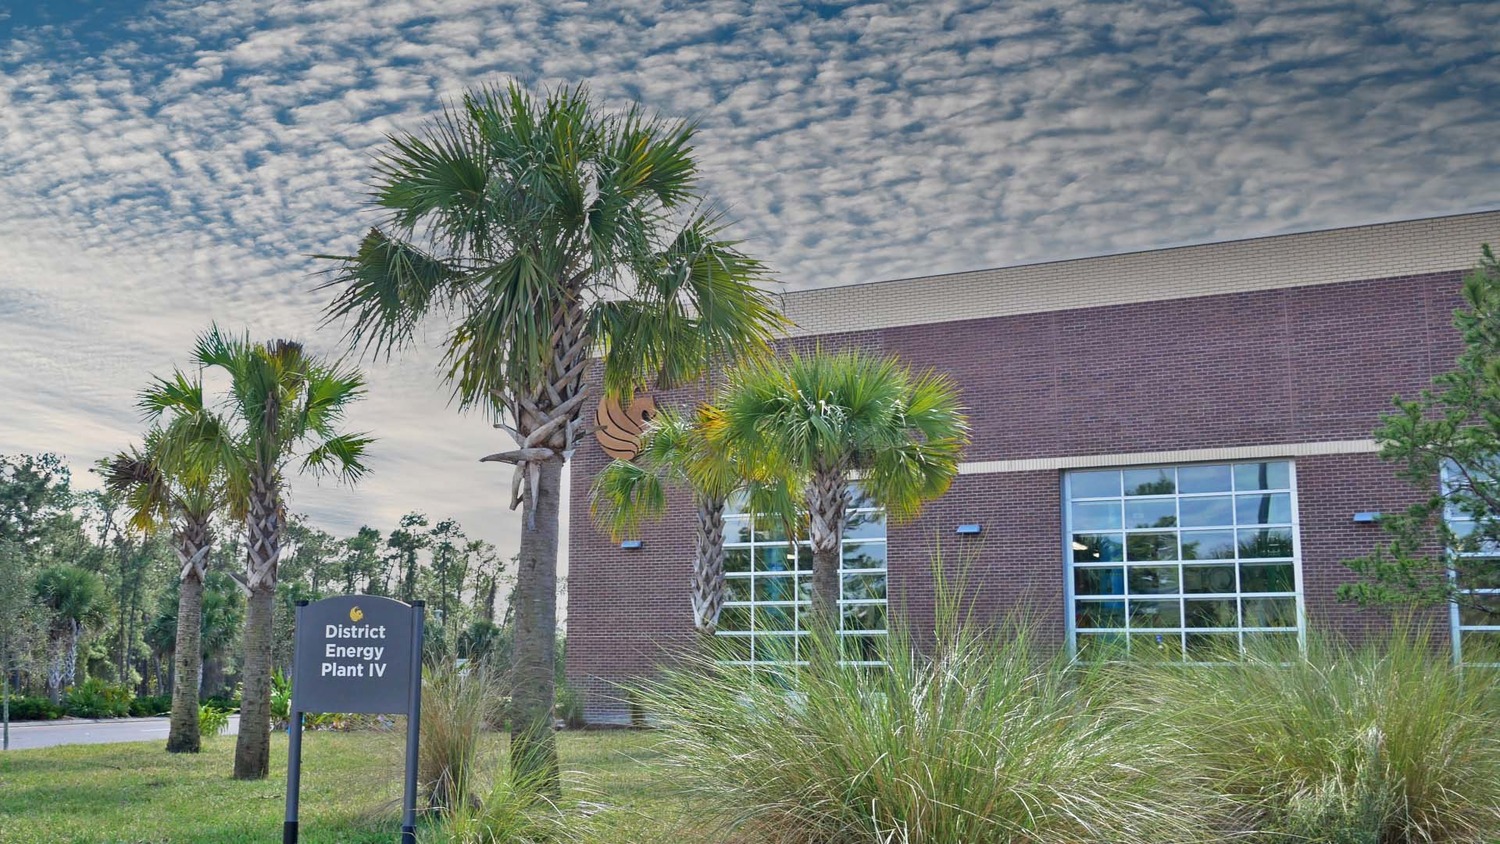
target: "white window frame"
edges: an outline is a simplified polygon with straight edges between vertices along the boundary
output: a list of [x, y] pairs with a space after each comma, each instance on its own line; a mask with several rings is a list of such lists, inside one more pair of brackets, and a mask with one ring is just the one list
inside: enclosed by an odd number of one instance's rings
[[[773, 667], [808, 664], [800, 655], [800, 644], [811, 632], [801, 629], [801, 617], [811, 603], [800, 598], [800, 583], [813, 577], [811, 565], [803, 570], [801, 556], [810, 553], [806, 536], [796, 540], [755, 540], [757, 515], [749, 512], [750, 542], [731, 541], [731, 527], [743, 513], [736, 512], [732, 506], [726, 510], [725, 551], [749, 550], [751, 559], [750, 571], [742, 573], [726, 573], [726, 590], [728, 580], [742, 580], [748, 583], [749, 601], [725, 601], [724, 609], [743, 608], [749, 612], [751, 629], [747, 631], [716, 630], [714, 635], [726, 638], [746, 638], [750, 640], [750, 660], [730, 660], [728, 664], [758, 667]], [[840, 547], [839, 599], [839, 633], [841, 644], [845, 637], [865, 636], [887, 638], [889, 633], [890, 553], [888, 524], [883, 508], [872, 506], [856, 506], [846, 510], [846, 518], [862, 515], [880, 514], [882, 530], [879, 537], [844, 537]], [[885, 609], [886, 625], [876, 630], [848, 630], [844, 628], [846, 608], [857, 606], [880, 606]], [[885, 598], [845, 598], [845, 579], [848, 575], [879, 574], [885, 578]], [[757, 641], [761, 636], [793, 637], [799, 648], [796, 661], [758, 659]], [[785, 577], [792, 576], [795, 599], [791, 601], [770, 601], [756, 599], [755, 582], [759, 576]], [[846, 548], [875, 544], [883, 545], [885, 552], [885, 565], [880, 567], [846, 568], [843, 563]], [[768, 575], [756, 571], [756, 556], [759, 549], [778, 546], [787, 550], [791, 567], [787, 572]], [[789, 610], [793, 620], [793, 630], [756, 630], [757, 607], [780, 607]], [[880, 660], [841, 660], [841, 665], [878, 667], [885, 664]], [[860, 499], [856, 490], [851, 496], [857, 503]]]
[[[1280, 598], [1294, 597], [1296, 611], [1296, 633], [1299, 649], [1305, 649], [1307, 631], [1297, 464], [1290, 457], [1244, 460], [1082, 467], [1061, 472], [1062, 569], [1067, 653], [1077, 659], [1079, 630], [1076, 617], [1075, 572], [1081, 565], [1073, 562], [1072, 481], [1076, 474], [1106, 471], [1128, 472], [1134, 470], [1175, 469], [1198, 466], [1229, 466], [1232, 479], [1234, 466], [1281, 462], [1288, 464], [1288, 488], [1263, 491], [1289, 493], [1290, 525], [1276, 523], [1275, 527], [1290, 526], [1292, 544], [1293, 592], [1249, 593], [1250, 597]], [[1245, 627], [1242, 601], [1247, 595], [1240, 590], [1239, 559], [1236, 555], [1235, 592], [1194, 594], [1193, 599], [1235, 600], [1239, 624], [1233, 628], [1188, 628], [1184, 604], [1179, 604], [1179, 627], [1133, 630], [1130, 619], [1129, 563], [1123, 560], [1115, 563], [1082, 564], [1082, 568], [1122, 568], [1125, 582], [1121, 596], [1100, 597], [1101, 601], [1118, 601], [1125, 604], [1125, 626], [1121, 628], [1088, 628], [1088, 633], [1107, 632], [1122, 636], [1128, 648], [1132, 633], [1150, 634], [1171, 631], [1180, 637], [1183, 664], [1194, 664], [1186, 647], [1186, 637], [1191, 633], [1225, 634], [1233, 632], [1243, 653], [1245, 633], [1291, 633], [1289, 628]], [[1231, 486], [1230, 492], [1188, 493], [1172, 492], [1171, 499], [1178, 501], [1185, 498], [1232, 496], [1240, 492]], [[1161, 597], [1186, 601], [1182, 581], [1183, 560], [1174, 562], [1179, 568], [1178, 593]], [[1119, 500], [1125, 501], [1136, 498], [1163, 500], [1168, 496], [1126, 496], [1122, 487]], [[1084, 497], [1076, 500], [1116, 500], [1111, 497]], [[1237, 543], [1239, 526], [1237, 522], [1225, 529], [1234, 529]], [[1118, 533], [1128, 537], [1130, 531], [1123, 524]], [[1182, 530], [1179, 506], [1178, 537]], [[1216, 528], [1192, 526], [1188, 530]]]
[[[1467, 632], [1493, 633], [1500, 637], [1500, 625], [1466, 625], [1462, 623], [1459, 602], [1453, 599], [1449, 604], [1449, 617], [1452, 657], [1455, 665], [1462, 667], [1500, 668], [1500, 663], [1486, 662], [1466, 663], [1463, 656], [1463, 634]], [[1456, 523], [1473, 523], [1475, 519], [1463, 514], [1456, 514], [1445, 498], [1442, 515], [1445, 523], [1450, 529]], [[1494, 552], [1478, 551], [1465, 552], [1448, 549], [1447, 553], [1453, 556], [1472, 559], [1500, 559], [1500, 548]], [[1450, 483], [1451, 471], [1448, 464], [1444, 463], [1440, 471], [1440, 488], [1445, 494]], [[1500, 596], [1500, 588], [1486, 588], [1462, 590], [1477, 595], [1491, 595]], [[1447, 573], [1450, 582], [1457, 588], [1457, 571], [1450, 567]]]

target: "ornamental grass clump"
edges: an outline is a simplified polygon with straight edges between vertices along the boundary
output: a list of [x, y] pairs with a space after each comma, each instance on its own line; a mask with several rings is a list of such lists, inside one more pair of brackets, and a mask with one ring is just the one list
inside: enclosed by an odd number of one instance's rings
[[459, 665], [452, 661], [441, 661], [424, 666], [419, 749], [418, 779], [429, 809], [448, 815], [475, 802], [470, 792], [483, 734], [503, 697], [490, 669], [482, 664]]
[[1392, 632], [1354, 648], [1310, 633], [1305, 653], [1292, 646], [1252, 646], [1245, 656], [1212, 667], [1132, 666], [1132, 707], [1160, 717], [1162, 737], [1180, 746], [1182, 762], [1198, 769], [1223, 798], [1232, 828], [1243, 831], [1242, 840], [1307, 842], [1314, 844], [1486, 844], [1500, 840], [1500, 699], [1493, 674], [1455, 669], [1448, 651], [1425, 630], [1399, 623]]
[[[1039, 657], [1025, 629], [986, 632], [964, 629], [943, 637], [937, 652], [922, 656], [907, 637], [893, 632], [882, 669], [850, 667], [813, 652], [810, 666], [773, 672], [726, 664], [710, 649], [641, 691], [642, 702], [668, 726], [666, 750], [684, 786], [728, 827], [774, 844], [930, 844], [1023, 842], [1140, 844], [1200, 840], [1201, 792], [1138, 719], [1109, 705], [1117, 689], [1107, 672], [1070, 666], [1061, 658]], [[808, 636], [802, 646], [816, 652], [829, 637]]]

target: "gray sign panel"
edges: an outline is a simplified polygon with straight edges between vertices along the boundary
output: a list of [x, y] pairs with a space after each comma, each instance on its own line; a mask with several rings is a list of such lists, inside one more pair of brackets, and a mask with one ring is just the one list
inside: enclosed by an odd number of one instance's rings
[[412, 676], [411, 660], [421, 656], [413, 653], [414, 607], [399, 601], [375, 596], [335, 596], [302, 607], [295, 637], [293, 708], [305, 712], [406, 713], [410, 705]]

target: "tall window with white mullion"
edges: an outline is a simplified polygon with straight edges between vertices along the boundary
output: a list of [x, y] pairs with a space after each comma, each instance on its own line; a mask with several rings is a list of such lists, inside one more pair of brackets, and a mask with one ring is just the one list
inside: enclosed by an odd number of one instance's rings
[[[723, 639], [734, 662], [777, 665], [805, 661], [800, 649], [808, 633], [808, 614], [812, 591], [812, 551], [806, 538], [791, 542], [779, 520], [759, 517], [745, 510], [742, 498], [731, 502], [726, 516], [726, 602], [716, 633]], [[885, 514], [856, 492], [848, 516], [841, 557], [840, 636], [844, 658], [850, 664], [879, 664], [881, 645], [887, 633], [887, 550]]]
[[1065, 556], [1068, 572], [1070, 644], [1081, 654], [1126, 652], [1190, 661], [1240, 649], [1252, 639], [1298, 639], [1302, 629], [1295, 515], [1294, 471], [1290, 461], [1273, 461], [1073, 471], [1065, 474]]
[[[1442, 489], [1444, 500], [1444, 519], [1449, 533], [1450, 573], [1457, 591], [1450, 608], [1455, 659], [1462, 664], [1496, 665], [1495, 661], [1500, 653], [1500, 537], [1500, 526], [1490, 517], [1476, 518], [1475, 513], [1488, 514], [1492, 509], [1479, 499], [1469, 479], [1453, 464], [1445, 464], [1442, 473]], [[1489, 479], [1484, 477], [1479, 485], [1489, 487]]]

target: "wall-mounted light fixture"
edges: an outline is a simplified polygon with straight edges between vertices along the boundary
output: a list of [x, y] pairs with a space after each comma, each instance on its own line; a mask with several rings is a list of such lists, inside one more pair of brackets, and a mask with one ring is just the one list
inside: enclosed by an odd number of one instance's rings
[[638, 539], [634, 539], [630, 540], [625, 540], [620, 543], [620, 547], [623, 549], [632, 550], [641, 549], [643, 546], [643, 541]]
[[955, 533], [962, 535], [977, 535], [982, 533], [982, 525], [978, 524], [961, 524], [957, 526]]
[[1353, 521], [1357, 523], [1374, 523], [1379, 521], [1382, 515], [1380, 512], [1370, 511], [1364, 512], [1356, 512], [1353, 516]]

